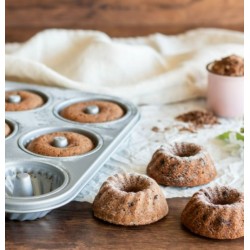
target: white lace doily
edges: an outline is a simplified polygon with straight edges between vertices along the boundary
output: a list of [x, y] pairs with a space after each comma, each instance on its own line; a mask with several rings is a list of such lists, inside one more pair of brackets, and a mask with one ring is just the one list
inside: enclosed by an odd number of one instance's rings
[[[204, 108], [206, 104], [204, 100], [194, 100], [190, 101], [166, 105], [147, 105], [139, 107], [141, 114], [141, 120], [127, 141], [120, 146], [117, 151], [110, 159], [89, 182], [79, 194], [75, 200], [92, 202], [102, 183], [111, 175], [122, 172], [133, 172], [145, 174], [147, 165], [156, 149], [165, 144], [175, 141], [180, 141], [193, 142], [204, 146], [211, 155], [214, 160], [218, 174], [215, 180], [205, 186], [212, 186], [216, 184], [229, 185], [243, 191], [244, 172], [243, 163], [243, 148], [238, 145], [230, 145], [223, 141], [216, 139], [216, 136], [228, 130], [237, 131], [242, 127], [243, 119], [219, 119], [220, 124], [209, 127], [203, 129], [199, 129], [197, 133], [184, 132], [180, 132], [177, 126], [186, 124], [173, 119], [178, 115], [188, 111]], [[179, 197], [188, 197], [201, 188], [202, 186], [190, 188], [165, 187], [161, 186], [166, 198]], [[152, 131], [152, 127], [158, 127], [160, 131], [156, 132]]]

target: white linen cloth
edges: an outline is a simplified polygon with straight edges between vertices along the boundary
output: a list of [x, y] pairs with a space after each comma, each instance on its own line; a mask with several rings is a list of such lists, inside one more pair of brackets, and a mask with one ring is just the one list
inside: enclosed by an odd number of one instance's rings
[[206, 75], [206, 64], [214, 60], [233, 53], [243, 56], [243, 33], [239, 32], [217, 29], [197, 29], [179, 35], [169, 36], [161, 34], [154, 34], [146, 37], [130, 38], [112, 38], [101, 32], [95, 31], [50, 29], [39, 33], [23, 44], [6, 44], [6, 79], [12, 80], [72, 88], [88, 91], [111, 94], [130, 99], [136, 103], [145, 103], [150, 104], [167, 103], [185, 100], [197, 97], [205, 96], [207, 79]]
[[[216, 59], [232, 54], [243, 56], [243, 33], [239, 32], [217, 29], [197, 29], [179, 35], [171, 36], [160, 34], [154, 34], [146, 37], [128, 38], [111, 38], [102, 32], [77, 30], [61, 30], [54, 29], [41, 32], [23, 44], [6, 44], [6, 79], [52, 86], [73, 88], [85, 91], [110, 94], [126, 98], [138, 104], [148, 104], [140, 107], [142, 118], [138, 126], [127, 141], [117, 151], [80, 193], [76, 199], [80, 201], [92, 201], [101, 185], [110, 175], [120, 172], [135, 172], [145, 174], [147, 165], [154, 151], [160, 146], [173, 141], [183, 141], [196, 142], [205, 146], [215, 160], [218, 173], [217, 178], [208, 185], [221, 184], [230, 185], [243, 191], [243, 149], [233, 145], [229, 146], [222, 142], [215, 139], [217, 135], [228, 130], [238, 130], [242, 125], [242, 119], [221, 120], [221, 124], [210, 128], [200, 129], [197, 133], [179, 132], [175, 125], [180, 123], [173, 118], [184, 112], [205, 106], [205, 100], [184, 101], [194, 98], [205, 96], [207, 80], [206, 64]], [[174, 197], [190, 196], [201, 187], [189, 188], [183, 188], [161, 187], [167, 198]], [[154, 125], [162, 129], [157, 133], [151, 130]], [[185, 101], [173, 104], [164, 105], [162, 104]], [[164, 127], [171, 127], [165, 131]]]

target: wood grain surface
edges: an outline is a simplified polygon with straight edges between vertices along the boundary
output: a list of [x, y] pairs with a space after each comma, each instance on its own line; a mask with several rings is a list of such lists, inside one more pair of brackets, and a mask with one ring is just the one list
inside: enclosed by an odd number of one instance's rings
[[238, 250], [243, 249], [243, 238], [232, 240], [213, 240], [197, 236], [191, 233], [182, 226], [180, 222], [180, 215], [188, 200], [187, 198], [174, 198], [168, 200], [170, 211], [167, 217], [151, 225], [135, 227], [124, 227], [112, 225], [101, 221], [93, 217], [91, 208], [91, 204], [87, 203], [74, 202], [53, 211], [44, 218], [34, 221], [19, 222], [6, 220], [6, 249], [14, 250], [15, 249], [114, 249], [118, 250], [127, 249], [147, 250], [158, 249], [183, 250], [189, 249], [192, 250], [204, 249], [229, 250]]
[[244, 0], [151, 0], [128, 0], [124, 1], [110, 0], [42, 0], [6, 0], [6, 41], [10, 42], [17, 41], [23, 41], [29, 38], [37, 32], [44, 29], [49, 28], [86, 29], [96, 29], [106, 32], [112, 36], [138, 36], [158, 32], [166, 33], [170, 34], [177, 33], [190, 29], [200, 27], [215, 27], [233, 29], [242, 31], [244, 27], [244, 10]]

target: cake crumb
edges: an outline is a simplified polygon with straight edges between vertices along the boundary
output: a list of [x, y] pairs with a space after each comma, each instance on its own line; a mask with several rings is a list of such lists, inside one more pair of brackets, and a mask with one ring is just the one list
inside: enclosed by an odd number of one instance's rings
[[179, 132], [184, 132], [197, 133], [197, 132], [193, 126], [189, 126], [187, 127], [183, 127], [179, 128]]
[[161, 130], [157, 127], [155, 126], [150, 129], [154, 132], [159, 132]]
[[212, 112], [204, 110], [205, 111], [199, 110], [194, 110], [180, 115], [176, 117], [176, 120], [182, 121], [183, 122], [190, 123], [193, 125], [193, 129], [202, 128], [206, 125], [212, 125], [219, 124], [217, 117]]
[[165, 126], [164, 131], [169, 131], [171, 128], [170, 127], [166, 127]]

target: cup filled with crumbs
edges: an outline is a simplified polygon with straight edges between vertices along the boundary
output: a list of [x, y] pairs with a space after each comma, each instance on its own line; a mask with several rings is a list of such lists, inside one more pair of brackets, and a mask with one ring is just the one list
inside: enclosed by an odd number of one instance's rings
[[225, 57], [220, 60], [216, 60], [212, 62], [207, 65], [208, 75], [208, 85], [207, 100], [208, 106], [216, 115], [229, 118], [237, 117], [241, 117], [244, 112], [244, 60], [242, 57], [235, 55], [232, 55]]

